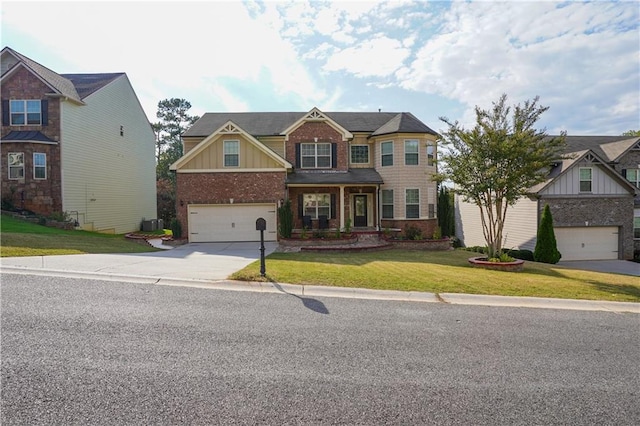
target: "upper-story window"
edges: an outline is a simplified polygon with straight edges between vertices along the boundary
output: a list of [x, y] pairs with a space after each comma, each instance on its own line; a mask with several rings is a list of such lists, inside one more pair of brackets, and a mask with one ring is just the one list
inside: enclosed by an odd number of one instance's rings
[[369, 145], [351, 145], [351, 152], [350, 150], [351, 158], [351, 164], [364, 164], [369, 163]]
[[432, 167], [435, 163], [435, 150], [436, 148], [433, 142], [428, 142], [426, 149], [427, 149], [427, 165]]
[[592, 192], [592, 168], [579, 168], [579, 188], [580, 192]]
[[301, 143], [301, 154], [302, 168], [331, 168], [331, 164], [332, 152], [330, 143]]
[[381, 145], [381, 165], [384, 166], [392, 166], [393, 164], [393, 144], [392, 140], [387, 142], [382, 142]]
[[8, 155], [8, 179], [24, 179], [24, 153], [20, 152], [9, 152]]
[[10, 125], [16, 126], [25, 125], [41, 125], [42, 121], [41, 102], [40, 100], [10, 100]]
[[640, 188], [640, 169], [624, 169], [623, 173], [628, 181], [637, 187]]
[[405, 140], [404, 144], [405, 146], [405, 165], [419, 165], [419, 145], [418, 140], [412, 140]]
[[239, 140], [224, 140], [224, 167], [239, 167]]
[[33, 163], [34, 179], [39, 179], [41, 180], [46, 179], [46, 153], [33, 153]]

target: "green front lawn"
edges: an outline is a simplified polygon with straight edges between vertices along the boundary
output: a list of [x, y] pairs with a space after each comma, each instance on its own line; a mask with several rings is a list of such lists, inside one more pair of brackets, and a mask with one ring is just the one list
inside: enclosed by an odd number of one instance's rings
[[36, 224], [9, 216], [2, 215], [0, 219], [0, 257], [79, 254], [88, 253], [136, 253], [156, 251], [156, 249], [144, 243], [126, 239], [121, 235], [116, 235], [74, 230], [63, 230]]
[[[558, 266], [526, 261], [524, 272], [511, 272], [493, 271], [470, 267], [467, 260], [475, 254], [460, 250], [444, 252], [432, 252], [397, 250], [387, 250], [374, 252], [344, 253], [273, 253], [266, 258], [266, 279], [276, 282], [300, 284], [443, 293], [459, 293], [580, 299], [640, 302], [640, 284], [638, 277], [574, 270]], [[251, 281], [266, 280], [259, 275], [260, 263], [259, 260], [229, 277], [236, 280]]]

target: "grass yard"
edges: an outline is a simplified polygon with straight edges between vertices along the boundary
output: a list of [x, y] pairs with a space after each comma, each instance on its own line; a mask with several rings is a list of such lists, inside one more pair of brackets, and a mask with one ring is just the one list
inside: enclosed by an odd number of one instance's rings
[[2, 215], [0, 219], [0, 257], [56, 255], [94, 253], [135, 253], [158, 251], [147, 244], [125, 239], [123, 235], [116, 235], [74, 230], [63, 230], [36, 224], [9, 216]]
[[[438, 293], [458, 293], [579, 299], [640, 302], [640, 280], [636, 277], [568, 269], [563, 267], [527, 261], [523, 272], [492, 271], [471, 267], [466, 260], [474, 254], [461, 250], [442, 252], [430, 252], [395, 250], [373, 252], [347, 253], [273, 253], [266, 258], [266, 277], [268, 281], [287, 283], [391, 290], [418, 291]], [[232, 275], [232, 279], [247, 281], [265, 281], [259, 274], [260, 265], [258, 261]]]

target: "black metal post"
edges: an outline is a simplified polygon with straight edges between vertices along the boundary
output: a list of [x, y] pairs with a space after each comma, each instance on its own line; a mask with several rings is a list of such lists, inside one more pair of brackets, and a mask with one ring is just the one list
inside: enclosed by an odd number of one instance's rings
[[264, 231], [262, 230], [261, 229], [260, 234], [261, 243], [260, 250], [261, 253], [260, 258], [261, 262], [260, 271], [261, 276], [263, 277], [266, 275], [265, 260], [265, 256], [264, 235]]

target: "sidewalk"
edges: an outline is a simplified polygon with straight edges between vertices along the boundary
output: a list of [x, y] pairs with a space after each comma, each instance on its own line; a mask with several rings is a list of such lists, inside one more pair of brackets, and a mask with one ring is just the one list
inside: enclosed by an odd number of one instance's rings
[[[393, 291], [264, 282], [244, 282], [227, 280], [226, 277], [257, 259], [255, 244], [241, 245], [194, 244], [161, 252], [126, 255], [88, 255], [42, 256], [1, 259], [0, 272], [74, 278], [86, 278], [111, 281], [144, 283], [159, 285], [192, 287], [230, 291], [246, 291], [294, 295], [305, 298], [322, 297], [385, 300], [466, 305], [596, 311], [619, 313], [640, 313], [640, 303], [595, 301], [525, 297], [492, 296], [484, 295]], [[272, 252], [276, 246], [270, 246], [265, 254]]]

